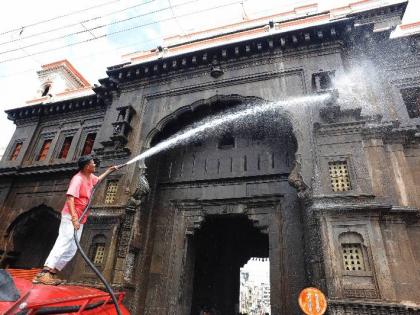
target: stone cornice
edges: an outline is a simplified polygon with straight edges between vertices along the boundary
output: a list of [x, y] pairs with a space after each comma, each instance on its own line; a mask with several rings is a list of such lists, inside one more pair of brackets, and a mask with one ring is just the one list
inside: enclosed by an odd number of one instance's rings
[[87, 96], [71, 99], [66, 100], [48, 104], [39, 104], [21, 107], [16, 108], [4, 111], [7, 113], [9, 119], [15, 122], [19, 120], [24, 120], [36, 118], [38, 117], [71, 112], [87, 109], [100, 107], [101, 108], [105, 107], [105, 102], [100, 98], [96, 94]]
[[[146, 81], [150, 83], [151, 78], [158, 78], [166, 74], [195, 69], [201, 66], [209, 66], [237, 59], [246, 58], [266, 53], [284, 53], [288, 51], [296, 51], [309, 45], [321, 44], [344, 39], [348, 40], [353, 32], [358, 35], [359, 30], [354, 30], [355, 21], [360, 25], [368, 26], [376, 21], [400, 15], [406, 5], [405, 3], [398, 3], [362, 12], [357, 12], [331, 20], [324, 24], [311, 25], [301, 28], [286, 30], [280, 33], [267, 31], [266, 35], [253, 38], [247, 38], [218, 46], [206, 47], [198, 47], [193, 51], [186, 51], [177, 55], [156, 54], [155, 58], [151, 60], [146, 58], [143, 62], [132, 64], [128, 62], [109, 67], [107, 73], [111, 81], [118, 86], [122, 86], [129, 82], [138, 81]], [[310, 17], [299, 18], [285, 23], [299, 23], [300, 19], [318, 19], [324, 15], [320, 14]], [[277, 27], [275, 23], [264, 26], [268, 29], [273, 26], [273, 31]], [[167, 49], [178, 48], [174, 46], [168, 46]], [[359, 36], [354, 36], [352, 40], [357, 40]], [[189, 45], [192, 43], [185, 43], [181, 45]], [[260, 24], [257, 28], [262, 28]], [[256, 31], [252, 29], [247, 31]]]
[[335, 309], [337, 306], [346, 307], [349, 312], [348, 314], [356, 314], [351, 311], [360, 311], [366, 314], [374, 314], [372, 313], [367, 313], [366, 310], [374, 310], [380, 312], [384, 311], [383, 315], [384, 314], [391, 314], [389, 315], [398, 314], [411, 314], [415, 314], [414, 312], [420, 311], [420, 305], [411, 305], [399, 303], [392, 303], [388, 302], [378, 301], [354, 300], [356, 299], [347, 300], [329, 299], [328, 302], [331, 308]]
[[170, 189], [192, 187], [201, 187], [221, 185], [236, 184], [256, 183], [265, 182], [277, 182], [281, 181], [286, 182], [289, 175], [288, 173], [279, 173], [281, 174], [276, 174], [253, 176], [244, 177], [236, 178], [238, 177], [226, 178], [208, 179], [202, 180], [186, 181], [170, 182], [160, 183], [161, 189]]
[[0, 168], [0, 177], [9, 176], [13, 175], [14, 176], [28, 176], [37, 175], [54, 174], [64, 172], [74, 172], [78, 169], [77, 162], [67, 162], [69, 163], [52, 164], [22, 167], [23, 166], [15, 167]]
[[[189, 70], [204, 66], [208, 67], [215, 64], [219, 64], [228, 61], [236, 60], [266, 53], [283, 53], [286, 51], [295, 51], [301, 47], [306, 47], [310, 45], [321, 45], [327, 42], [333, 42], [339, 40], [340, 35], [351, 31], [351, 21], [336, 21], [326, 25], [321, 25], [314, 27], [292, 31], [280, 34], [272, 34], [268, 33], [266, 37], [250, 39], [244, 41], [206, 49], [197, 50], [176, 56], [164, 58], [143, 63], [131, 65], [124, 64], [120, 66], [113, 67], [108, 69], [107, 73], [111, 81], [116, 82], [120, 85], [134, 81], [144, 80], [163, 75], [168, 73]], [[350, 26], [346, 28], [346, 24]]]
[[[379, 118], [375, 117], [364, 117], [359, 120], [351, 121], [340, 122], [328, 123], [329, 124], [315, 123], [314, 125], [314, 129], [318, 135], [333, 135], [348, 134], [363, 133], [367, 130], [370, 130], [372, 122], [373, 123], [377, 124]], [[382, 127], [379, 123], [377, 127]]]
[[413, 207], [405, 207], [382, 203], [374, 201], [374, 196], [370, 195], [358, 196], [338, 196], [321, 196], [312, 198], [311, 204], [308, 208], [313, 211], [317, 212], [340, 213], [350, 213], [355, 212], [359, 213], [366, 212], [372, 214], [371, 212], [383, 215], [385, 214], [394, 215], [411, 215], [420, 216], [420, 209]]
[[[407, 5], [407, 3], [401, 3], [393, 4], [379, 8], [374, 8], [367, 10], [363, 12], [359, 12], [348, 15], [356, 19], [357, 25], [363, 25], [370, 24], [386, 19], [397, 16], [402, 18]], [[359, 1], [362, 2], [364, 1]]]
[[317, 135], [326, 136], [330, 136], [346, 134], [361, 134], [364, 139], [382, 139], [388, 143], [393, 143], [398, 142], [404, 144], [410, 142], [418, 142], [420, 138], [418, 136], [420, 130], [420, 126], [408, 125], [402, 127], [399, 121], [382, 121], [382, 115], [362, 116], [360, 108], [349, 109], [341, 110], [340, 106], [333, 105], [320, 108], [320, 116], [324, 122], [318, 122], [314, 123], [314, 130]]
[[400, 123], [397, 121], [390, 121], [377, 124], [367, 125], [363, 127], [361, 131], [364, 139], [383, 139], [385, 143], [398, 143], [405, 144], [409, 142], [420, 142], [420, 137], [416, 136], [419, 134], [420, 128], [419, 126], [400, 126]]

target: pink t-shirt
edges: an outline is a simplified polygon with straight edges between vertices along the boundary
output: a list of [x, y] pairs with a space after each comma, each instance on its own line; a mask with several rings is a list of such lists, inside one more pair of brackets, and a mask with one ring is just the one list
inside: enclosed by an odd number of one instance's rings
[[[83, 212], [83, 211], [88, 203], [92, 192], [93, 187], [95, 186], [98, 181], [98, 177], [92, 174], [87, 178], [80, 172], [73, 176], [66, 194], [74, 197], [75, 209], [79, 219]], [[63, 214], [67, 213], [70, 214], [70, 210], [66, 202], [62, 211]], [[86, 222], [88, 214], [86, 214], [81, 223], [82, 225]]]

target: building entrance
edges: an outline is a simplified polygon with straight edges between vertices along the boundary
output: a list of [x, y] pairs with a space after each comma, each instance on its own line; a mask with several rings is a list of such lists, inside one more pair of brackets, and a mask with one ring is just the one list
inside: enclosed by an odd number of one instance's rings
[[39, 206], [28, 211], [17, 217], [8, 228], [7, 233], [8, 240], [3, 258], [1, 262], [2, 267], [17, 268], [25, 269], [42, 267], [58, 235], [59, 223], [60, 223], [59, 216], [55, 211], [48, 207], [44, 206]]
[[239, 309], [240, 269], [251, 257], [269, 257], [269, 248], [268, 235], [262, 233], [251, 224], [253, 223], [244, 216], [219, 216], [207, 217], [201, 228], [194, 237], [194, 242], [196, 254], [195, 262], [193, 288], [192, 310], [191, 315], [200, 314], [200, 310], [204, 308], [213, 309], [219, 313], [228, 315], [238, 314]]
[[[251, 257], [270, 259], [270, 305], [272, 314], [296, 314], [298, 306], [287, 301], [296, 301], [296, 296], [304, 285], [305, 279], [300, 209], [295, 188], [291, 187], [288, 180], [293, 168], [297, 144], [291, 124], [286, 115], [279, 114], [274, 117], [259, 117], [241, 124], [231, 124], [206, 136], [168, 150], [146, 161], [148, 179], [153, 191], [142, 209], [141, 232], [150, 229], [150, 238], [145, 236], [143, 258], [148, 267], [142, 268], [140, 292], [146, 292], [139, 300], [139, 311], [148, 314], [199, 314], [203, 307], [213, 308], [223, 315], [239, 313], [240, 269]], [[156, 144], [205, 117], [223, 107], [235, 107], [232, 102], [218, 100], [192, 108], [188, 107], [166, 119], [150, 143]]]

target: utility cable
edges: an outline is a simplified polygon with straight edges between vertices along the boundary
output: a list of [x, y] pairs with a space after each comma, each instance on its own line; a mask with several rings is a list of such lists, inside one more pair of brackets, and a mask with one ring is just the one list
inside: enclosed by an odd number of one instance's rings
[[32, 24], [28, 24], [18, 28], [13, 29], [0, 33], [0, 36], [6, 34], [16, 31], [22, 31], [27, 28], [38, 25], [53, 21], [58, 19], [77, 14], [83, 12], [93, 9], [111, 4], [117, 2], [121, 1], [119, 0], [115, 0], [97, 5], [79, 10], [71, 12], [67, 14], [65, 14], [51, 18], [33, 23]]
[[45, 31], [40, 32], [30, 35], [3, 42], [0, 42], [0, 46], [6, 44], [15, 42], [45, 34], [51, 33], [56, 31], [59, 30], [68, 28], [93, 21], [96, 20], [109, 16], [116, 14], [133, 9], [139, 7], [143, 6], [150, 3], [157, 1], [158, 0], [149, 0], [151, 1], [143, 2], [143, 3], [124, 8], [120, 10], [114, 11], [111, 12], [103, 15], [94, 17], [92, 18], [69, 24]]
[[173, 6], [172, 5], [171, 0], [168, 0], [168, 3], [173, 16], [175, 21], [180, 29], [182, 33], [182, 34], [186, 34], [185, 33], [181, 25], [176, 17], [176, 16], [174, 12]]
[[[91, 38], [86, 40], [80, 41], [54, 48], [36, 52], [28, 55], [27, 56], [23, 56], [12, 58], [7, 59], [0, 61], [0, 64], [8, 62], [27, 58], [28, 57], [42, 54], [53, 51], [59, 50], [63, 48], [69, 47], [99, 39], [108, 37], [114, 35], [129, 31], [143, 27], [171, 20], [175, 18], [173, 17], [168, 18], [140, 25], [120, 30], [102, 35], [95, 38]], [[191, 12], [177, 16], [177, 18], [184, 17], [200, 13], [233, 5], [242, 3], [242, 1], [237, 1], [217, 6]]]
[[[96, 56], [103, 55], [103, 54], [112, 52], [116, 50], [133, 46], [146, 43], [152, 42], [158, 39], [160, 39], [160, 37], [155, 37], [150, 39], [138, 42], [137, 42], [127, 45], [120, 46], [112, 49], [105, 50], [101, 50], [100, 52], [87, 55], [78, 56], [77, 58], [73, 58], [70, 60], [74, 61], [73, 60], [77, 61]], [[20, 75], [25, 73], [34, 72], [39, 70], [39, 68], [29, 68], [31, 69], [22, 70], [22, 71], [6, 75], [0, 75], [0, 80], [3, 80], [11, 77]]]
[[[0, 55], [3, 54], [20, 50], [21, 49], [25, 49], [31, 47], [37, 46], [43, 44], [66, 38], [71, 36], [78, 35], [88, 32], [94, 37], [97, 37], [94, 35], [92, 35], [92, 31], [97, 30], [110, 26], [129, 21], [135, 19], [139, 18], [171, 9], [171, 6], [170, 6], [152, 11], [142, 14], [131, 17], [125, 19], [119, 20], [106, 24], [99, 25], [91, 28], [87, 28], [82, 24], [84, 30], [67, 34], [53, 38], [47, 40], [34, 43], [18, 48], [16, 48], [0, 52]], [[191, 0], [178, 5], [176, 6], [181, 6], [192, 3], [198, 0]]]

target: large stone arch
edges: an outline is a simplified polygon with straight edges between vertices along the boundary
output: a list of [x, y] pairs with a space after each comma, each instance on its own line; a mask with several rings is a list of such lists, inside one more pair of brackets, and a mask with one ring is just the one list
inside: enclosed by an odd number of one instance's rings
[[230, 102], [238, 104], [247, 102], [251, 102], [255, 103], [260, 102], [267, 102], [263, 99], [258, 97], [246, 97], [235, 94], [231, 95], [215, 95], [209, 98], [196, 101], [191, 104], [183, 105], [173, 112], [168, 113], [153, 126], [150, 130], [146, 131], [147, 135], [145, 139], [143, 149], [145, 150], [151, 147], [153, 141], [159, 133], [161, 133], [168, 124], [173, 122], [179, 119], [183, 115], [187, 113], [192, 113], [204, 107], [211, 107], [215, 104], [219, 102]]
[[[298, 175], [302, 183], [298, 189], [306, 189], [310, 184], [313, 173], [312, 164], [308, 162], [312, 160], [311, 154], [306, 150], [309, 148], [312, 137], [312, 131], [311, 127], [303, 124], [306, 119], [302, 119], [303, 116], [312, 115], [309, 110], [298, 108], [285, 108], [281, 110], [281, 115], [286, 121], [290, 123], [290, 127], [296, 141], [296, 147], [295, 158], [296, 166], [294, 176]], [[168, 113], [162, 118], [154, 124], [152, 124], [148, 130], [145, 130], [145, 136], [142, 147], [142, 153], [152, 146], [153, 142], [165, 129], [168, 125], [177, 121], [184, 115], [189, 113], [193, 113], [204, 107], [211, 108], [216, 102], [236, 102], [237, 104], [250, 103], [273, 103], [258, 96], [242, 96], [235, 93], [230, 95], [215, 95], [205, 99], [201, 99], [190, 104], [180, 106], [179, 108], [172, 112]], [[302, 99], [302, 104], [304, 103], [304, 99]]]
[[26, 211], [17, 216], [7, 228], [4, 236], [6, 240], [4, 253], [1, 263], [2, 267], [31, 268], [42, 267], [43, 264], [57, 237], [60, 220], [60, 214], [50, 207], [44, 204], [41, 204]]
[[[273, 277], [271, 281], [272, 299], [272, 312], [278, 314], [296, 313], [297, 307], [296, 302], [289, 305], [285, 302], [296, 294], [304, 283], [302, 233], [299, 207], [296, 190], [289, 185], [288, 178], [292, 170], [298, 146], [291, 113], [284, 111], [279, 114], [279, 119], [276, 123], [285, 123], [277, 131], [266, 138], [246, 141], [253, 131], [238, 131], [238, 146], [234, 146], [239, 158], [231, 169], [230, 174], [209, 171], [206, 176], [198, 175], [198, 171], [193, 176], [180, 178], [174, 177], [169, 180], [163, 180], [161, 175], [168, 170], [168, 160], [174, 158], [184, 164], [186, 172], [190, 164], [189, 157], [182, 155], [183, 150], [189, 154], [194, 152], [193, 144], [188, 144], [157, 155], [146, 161], [148, 177], [152, 190], [148, 200], [142, 207], [143, 228], [149, 235], [145, 236], [144, 251], [137, 263], [137, 269], [143, 272], [135, 278], [142, 280], [138, 292], [141, 295], [137, 311], [147, 314], [152, 314], [163, 309], [165, 314], [184, 314], [190, 306], [192, 292], [184, 289], [191, 286], [191, 280], [188, 276], [188, 262], [191, 257], [191, 246], [195, 231], [200, 230], [207, 216], [241, 216], [249, 220], [254, 228], [269, 237], [271, 270]], [[146, 148], [170, 136], [199, 117], [205, 116], [222, 108], [228, 108], [247, 102], [266, 102], [260, 98], [235, 95], [221, 96], [219, 95], [184, 106], [160, 119], [149, 131], [143, 143]], [[204, 140], [201, 147], [205, 155], [218, 150], [212, 137]], [[268, 157], [261, 158], [261, 167], [255, 163], [260, 160], [259, 150], [271, 148], [273, 153]], [[226, 163], [229, 150], [219, 150], [221, 167]], [[245, 168], [244, 157], [248, 157], [245, 161], [254, 166]], [[286, 155], [290, 153], [290, 161], [285, 162]], [[237, 170], [238, 164], [242, 169]]]

